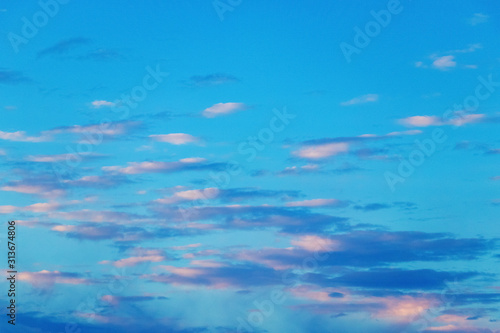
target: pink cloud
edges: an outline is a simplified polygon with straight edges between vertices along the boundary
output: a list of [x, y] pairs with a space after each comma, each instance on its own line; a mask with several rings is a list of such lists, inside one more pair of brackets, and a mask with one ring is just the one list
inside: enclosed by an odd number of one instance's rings
[[242, 103], [218, 103], [206, 109], [202, 112], [202, 115], [207, 118], [213, 118], [219, 116], [233, 113], [237, 111], [246, 109], [247, 107]]
[[362, 96], [361, 96], [351, 99], [351, 100], [340, 103], [341, 106], [348, 106], [360, 104], [364, 104], [378, 101], [379, 97], [379, 95], [377, 94], [367, 94]]
[[176, 192], [173, 196], [155, 200], [154, 202], [162, 204], [171, 204], [186, 201], [205, 200], [212, 199], [216, 198], [219, 194], [219, 188], [207, 188], [202, 190], [198, 189], [194, 190], [189, 190]]
[[22, 131], [12, 132], [8, 132], [0, 131], [0, 140], [3, 140], [19, 142], [46, 142], [51, 140], [51, 139], [48, 135], [44, 134], [38, 137], [34, 137], [28, 136], [27, 137], [26, 132]]
[[303, 249], [310, 252], [325, 252], [338, 251], [341, 247], [341, 243], [337, 240], [333, 240], [326, 238], [314, 235], [304, 235], [306, 236], [301, 236], [297, 239], [291, 241], [291, 244], [295, 246]]
[[51, 287], [55, 284], [89, 284], [93, 283], [91, 280], [81, 277], [77, 274], [73, 273], [69, 273], [57, 271], [51, 271], [44, 270], [37, 272], [22, 272], [18, 273], [18, 279], [21, 281], [25, 281], [31, 284], [36, 287], [44, 288]]
[[293, 152], [293, 154], [299, 157], [309, 159], [322, 159], [337, 155], [339, 154], [348, 152], [349, 148], [348, 144], [344, 142], [338, 143], [331, 143], [315, 145], [310, 145]]
[[455, 112], [455, 117], [451, 119], [447, 120], [442, 119], [436, 116], [414, 116], [401, 119], [398, 121], [402, 124], [409, 127], [419, 127], [440, 126], [447, 125], [462, 126], [467, 124], [479, 122], [485, 118], [485, 114], [464, 114], [464, 112]]
[[103, 171], [111, 172], [115, 172], [125, 174], [137, 174], [152, 173], [167, 172], [171, 172], [185, 168], [198, 165], [206, 161], [205, 159], [197, 157], [191, 158], [185, 158], [175, 162], [160, 162], [156, 161], [146, 162], [129, 162], [127, 167], [113, 166], [108, 166], [102, 167]]
[[341, 206], [345, 205], [345, 202], [337, 199], [310, 199], [312, 200], [308, 200], [291, 202], [286, 203], [285, 205], [289, 207], [313, 207], [334, 206]]
[[170, 133], [172, 134], [160, 135], [150, 135], [149, 137], [156, 141], [161, 142], [165, 142], [176, 145], [182, 145], [192, 143], [196, 143], [200, 141], [199, 138], [193, 136], [188, 134], [182, 133]]

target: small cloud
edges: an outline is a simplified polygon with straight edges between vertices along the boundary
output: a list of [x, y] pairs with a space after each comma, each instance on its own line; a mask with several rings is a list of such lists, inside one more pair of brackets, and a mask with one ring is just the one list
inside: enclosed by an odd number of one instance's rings
[[457, 63], [454, 60], [455, 57], [451, 55], [447, 55], [447, 56], [438, 57], [434, 58], [434, 60], [432, 64], [433, 67], [440, 70], [447, 70], [451, 68], [456, 67]]
[[348, 152], [349, 148], [348, 144], [344, 142], [340, 142], [338, 143], [329, 143], [316, 145], [312, 145], [305, 147], [293, 152], [293, 154], [299, 157], [309, 159], [321, 159], [329, 157]]
[[176, 145], [182, 145], [191, 143], [195, 143], [199, 142], [199, 138], [193, 136], [188, 134], [182, 133], [170, 133], [172, 134], [160, 135], [150, 135], [149, 137], [156, 141], [161, 142], [165, 142]]
[[91, 106], [96, 109], [104, 107], [114, 107], [116, 104], [112, 102], [104, 100], [96, 100], [92, 102], [91, 101]]
[[0, 156], [7, 156], [7, 152], [3, 149], [0, 149]]
[[212, 118], [223, 115], [234, 113], [238, 111], [247, 109], [246, 105], [243, 103], [218, 103], [206, 109], [202, 112], [202, 115], [207, 118]]
[[18, 71], [8, 70], [0, 68], [0, 83], [13, 85], [23, 83], [28, 83], [32, 81], [31, 79], [26, 77], [23, 73]]
[[116, 166], [108, 166], [102, 167], [102, 170], [106, 172], [132, 175], [133, 174], [160, 173], [164, 173], [177, 172], [191, 170], [219, 170], [222, 165], [217, 163], [206, 163], [206, 159], [195, 157], [193, 158], [185, 158], [178, 161], [170, 162], [149, 161], [145, 162], [129, 162], [126, 167]]
[[6, 110], [13, 111], [11, 110], [16, 110], [17, 108], [17, 106], [9, 105], [8, 106], [4, 106], [4, 109]]
[[483, 114], [466, 114], [463, 112], [456, 112], [454, 118], [448, 119], [443, 119], [439, 117], [435, 116], [415, 116], [404, 118], [399, 120], [399, 123], [408, 127], [420, 127], [439, 126], [450, 125], [457, 126], [461, 126], [472, 123], [477, 123], [485, 120], [486, 116]]
[[50, 141], [50, 139], [47, 135], [43, 134], [41, 136], [35, 137], [28, 136], [25, 131], [10, 132], [6, 132], [0, 131], [0, 140], [4, 140], [18, 142], [43, 142]]
[[489, 16], [481, 13], [475, 13], [472, 18], [470, 18], [468, 19], [468, 23], [473, 26], [484, 23], [488, 22], [489, 18]]
[[38, 58], [48, 55], [58, 54], [62, 54], [66, 53], [72, 49], [84, 44], [86, 44], [90, 42], [90, 40], [86, 38], [78, 37], [77, 38], [73, 38], [64, 40], [57, 43], [49, 47], [38, 52]]
[[[26, 157], [25, 160], [33, 162], [50, 163], [54, 163], [58, 162], [69, 161], [73, 159], [76, 159], [75, 154], [74, 154], [66, 153], [68, 154], [50, 155], [31, 155]], [[80, 153], [78, 157], [78, 159], [86, 159], [103, 157], [104, 155], [99, 154], [95, 153]]]
[[118, 52], [114, 50], [108, 49], [97, 49], [79, 57], [80, 60], [86, 60], [103, 61], [107, 61], [124, 59], [124, 56], [122, 55]]
[[224, 84], [237, 82], [240, 80], [239, 79], [231, 75], [220, 73], [215, 73], [217, 74], [212, 74], [201, 76], [200, 75], [191, 77], [190, 80], [189, 84], [195, 86], [212, 86]]
[[377, 94], [367, 94], [362, 96], [361, 96], [351, 99], [351, 100], [340, 103], [341, 106], [349, 106], [353, 105], [369, 103], [370, 102], [374, 102], [378, 101], [379, 97], [379, 95]]
[[347, 205], [348, 204], [347, 202], [336, 199], [312, 199], [310, 200], [305, 200], [301, 201], [289, 202], [285, 204], [288, 207], [343, 207]]

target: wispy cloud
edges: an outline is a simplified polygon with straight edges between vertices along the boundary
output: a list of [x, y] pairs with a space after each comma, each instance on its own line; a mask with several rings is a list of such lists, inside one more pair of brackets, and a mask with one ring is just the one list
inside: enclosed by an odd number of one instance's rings
[[[49, 155], [31, 155], [26, 157], [25, 160], [35, 162], [46, 163], [50, 163], [67, 161], [71, 160], [75, 158], [75, 154], [71, 154], [67, 154]], [[87, 153], [83, 152], [78, 155], [78, 159], [84, 160], [100, 158], [106, 156], [101, 154], [93, 153]]]
[[432, 66], [440, 70], [447, 70], [451, 68], [456, 67], [457, 64], [455, 60], [455, 56], [451, 55], [447, 55], [445, 56], [437, 57], [433, 59]]
[[115, 50], [103, 48], [101, 48], [89, 52], [83, 55], [78, 57], [78, 59], [82, 60], [103, 61], [108, 61], [121, 60], [126, 58], [122, 55], [122, 54]]
[[212, 118], [224, 115], [235, 113], [235, 112], [247, 109], [246, 105], [242, 103], [218, 103], [206, 109], [202, 112], [202, 115], [207, 118]]
[[399, 124], [400, 123], [408, 127], [418, 127], [441, 126], [449, 125], [452, 126], [463, 126], [467, 124], [478, 123], [488, 120], [485, 114], [467, 114], [463, 112], [456, 112], [454, 118], [450, 119], [444, 119], [440, 117], [436, 116], [415, 116], [404, 118], [399, 120]]
[[349, 152], [351, 144], [399, 137], [411, 135], [416, 135], [422, 132], [418, 130], [408, 130], [410, 131], [398, 132], [393, 132], [383, 135], [365, 134], [354, 137], [348, 137], [326, 138], [306, 141], [301, 144], [301, 148], [292, 152], [293, 155], [300, 158], [312, 160], [319, 160], [324, 159], [341, 154], [344, 154]]
[[150, 249], [136, 248], [132, 250], [133, 256], [121, 259], [114, 261], [101, 261], [100, 264], [110, 264], [116, 267], [129, 267], [138, 265], [142, 263], [151, 262], [161, 262], [167, 259], [165, 254], [162, 250], [154, 249]]
[[189, 85], [204, 87], [205, 86], [212, 86], [224, 84], [229, 83], [234, 83], [239, 81], [239, 79], [231, 75], [226, 74], [222, 73], [214, 73], [216, 74], [200, 75], [192, 76], [189, 80]]
[[38, 52], [38, 57], [41, 57], [49, 55], [59, 54], [63, 54], [79, 46], [87, 44], [91, 41], [87, 38], [79, 37], [74, 38], [63, 40], [53, 45]]
[[217, 163], [207, 163], [206, 159], [197, 157], [187, 158], [172, 162], [149, 161], [147, 162], [129, 162], [127, 167], [113, 166], [108, 166], [102, 167], [102, 170], [110, 173], [133, 174], [156, 173], [166, 173], [193, 170], [217, 170], [224, 166]]
[[200, 142], [200, 139], [189, 134], [183, 133], [170, 133], [172, 134], [156, 135], [150, 135], [149, 137], [156, 141], [160, 142], [164, 142], [176, 145], [182, 145], [192, 143], [196, 143]]
[[92, 108], [96, 108], [96, 109], [104, 107], [113, 107], [117, 105], [113, 102], [108, 101], [104, 100], [96, 100], [92, 102], [91, 103]]
[[12, 132], [8, 132], [0, 131], [0, 140], [3, 140], [19, 142], [44, 142], [51, 141], [51, 137], [47, 133], [43, 134], [42, 135], [37, 137], [29, 136], [23, 131]]
[[0, 83], [3, 84], [7, 84], [14, 85], [24, 83], [28, 83], [32, 82], [32, 80], [24, 75], [22, 72], [4, 69], [0, 67]]
[[290, 202], [286, 203], [286, 206], [291, 207], [344, 207], [348, 205], [348, 202], [336, 199], [310, 199], [312, 200], [307, 200]]
[[360, 96], [347, 101], [343, 102], [340, 103], [341, 106], [349, 106], [368, 103], [375, 102], [379, 100], [379, 95], [377, 94], [368, 94]]
[[49, 288], [56, 284], [91, 284], [96, 282], [91, 279], [86, 278], [76, 273], [70, 273], [66, 272], [54, 271], [43, 270], [38, 272], [20, 272], [18, 275], [18, 279], [21, 281], [25, 281], [31, 284], [35, 287], [42, 288]]
[[489, 16], [481, 13], [475, 13], [472, 17], [468, 19], [468, 23], [473, 26], [484, 23], [488, 22], [489, 18]]

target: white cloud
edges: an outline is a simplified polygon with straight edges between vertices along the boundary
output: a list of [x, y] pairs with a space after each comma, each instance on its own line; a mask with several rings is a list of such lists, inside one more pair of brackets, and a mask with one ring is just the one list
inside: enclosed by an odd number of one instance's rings
[[67, 161], [73, 159], [79, 159], [87, 157], [96, 157], [103, 156], [103, 155], [92, 153], [82, 153], [77, 156], [75, 154], [71, 154], [67, 153], [69, 154], [47, 155], [31, 155], [26, 157], [25, 160], [26, 160], [34, 162], [40, 162], [49, 163]]
[[321, 237], [313, 235], [307, 235], [303, 236], [300, 236], [299, 239], [291, 241], [291, 244], [295, 246], [303, 249], [310, 252], [323, 252], [338, 251], [341, 245], [339, 241]]
[[447, 120], [445, 120], [436, 116], [414, 116], [401, 119], [398, 121], [402, 124], [409, 127], [419, 127], [440, 126], [449, 125], [458, 126], [462, 126], [467, 124], [480, 122], [481, 120], [485, 118], [485, 114], [465, 114], [462, 112], [456, 112], [454, 118]]
[[108, 101], [104, 100], [96, 100], [92, 102], [91, 103], [92, 107], [98, 109], [96, 108], [109, 107], [114, 107], [116, 104], [113, 102]]
[[457, 63], [454, 60], [455, 57], [451, 55], [446, 55], [448, 56], [436, 57], [433, 62], [432, 66], [438, 69], [443, 70], [447, 70], [456, 66]]
[[145, 162], [129, 162], [128, 166], [124, 167], [116, 166], [108, 166], [102, 167], [103, 171], [111, 172], [115, 172], [125, 174], [133, 174], [154, 173], [174, 171], [178, 170], [182, 170], [187, 167], [191, 165], [199, 164], [205, 162], [206, 160], [202, 158], [195, 157], [193, 158], [185, 158], [175, 162], [161, 162], [157, 161]]
[[45, 135], [42, 135], [38, 137], [31, 137], [26, 135], [26, 132], [22, 131], [12, 132], [6, 132], [0, 131], [0, 140], [5, 140], [19, 142], [43, 142], [50, 141], [49, 137]]
[[292, 153], [297, 156], [302, 158], [313, 159], [321, 159], [348, 152], [349, 148], [348, 144], [344, 142], [338, 143], [331, 143], [315, 145], [311, 145], [298, 150]]
[[379, 97], [379, 95], [377, 94], [367, 94], [362, 96], [361, 96], [351, 99], [351, 100], [340, 103], [341, 106], [349, 106], [353, 105], [369, 103], [370, 102], [374, 102], [378, 101]]
[[489, 18], [489, 16], [481, 13], [475, 13], [472, 18], [468, 19], [468, 23], [473, 26], [474, 26], [479, 24], [488, 22]]
[[171, 204], [186, 201], [204, 200], [216, 198], [219, 194], [219, 190], [216, 188], [208, 188], [200, 190], [199, 189], [176, 192], [173, 196], [155, 200], [156, 203], [165, 204]]
[[176, 145], [180, 145], [199, 142], [198, 138], [188, 134], [182, 133], [170, 133], [172, 134], [160, 135], [150, 135], [149, 137], [156, 141], [163, 142], [165, 142]]
[[229, 114], [233, 113], [237, 111], [246, 109], [246, 107], [244, 103], [218, 103], [206, 109], [202, 112], [202, 115], [207, 118], [213, 118], [222, 115]]

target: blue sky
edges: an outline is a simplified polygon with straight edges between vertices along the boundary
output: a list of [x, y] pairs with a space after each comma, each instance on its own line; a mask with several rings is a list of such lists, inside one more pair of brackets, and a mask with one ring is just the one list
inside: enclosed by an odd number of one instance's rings
[[[49, 0], [19, 4], [3, 2], [0, 6], [0, 176], [0, 213], [4, 221], [17, 220], [18, 309], [15, 328], [2, 318], [2, 332], [349, 332], [500, 332], [499, 237], [500, 182], [499, 159], [500, 51], [498, 9], [489, 1], [462, 1], [451, 4], [429, 1], [324, 1], [293, 3], [282, 1], [149, 1], [137, 3]], [[10, 302], [4, 292], [0, 293], [1, 304]], [[0, 241], [6, 242], [6, 223]]]

